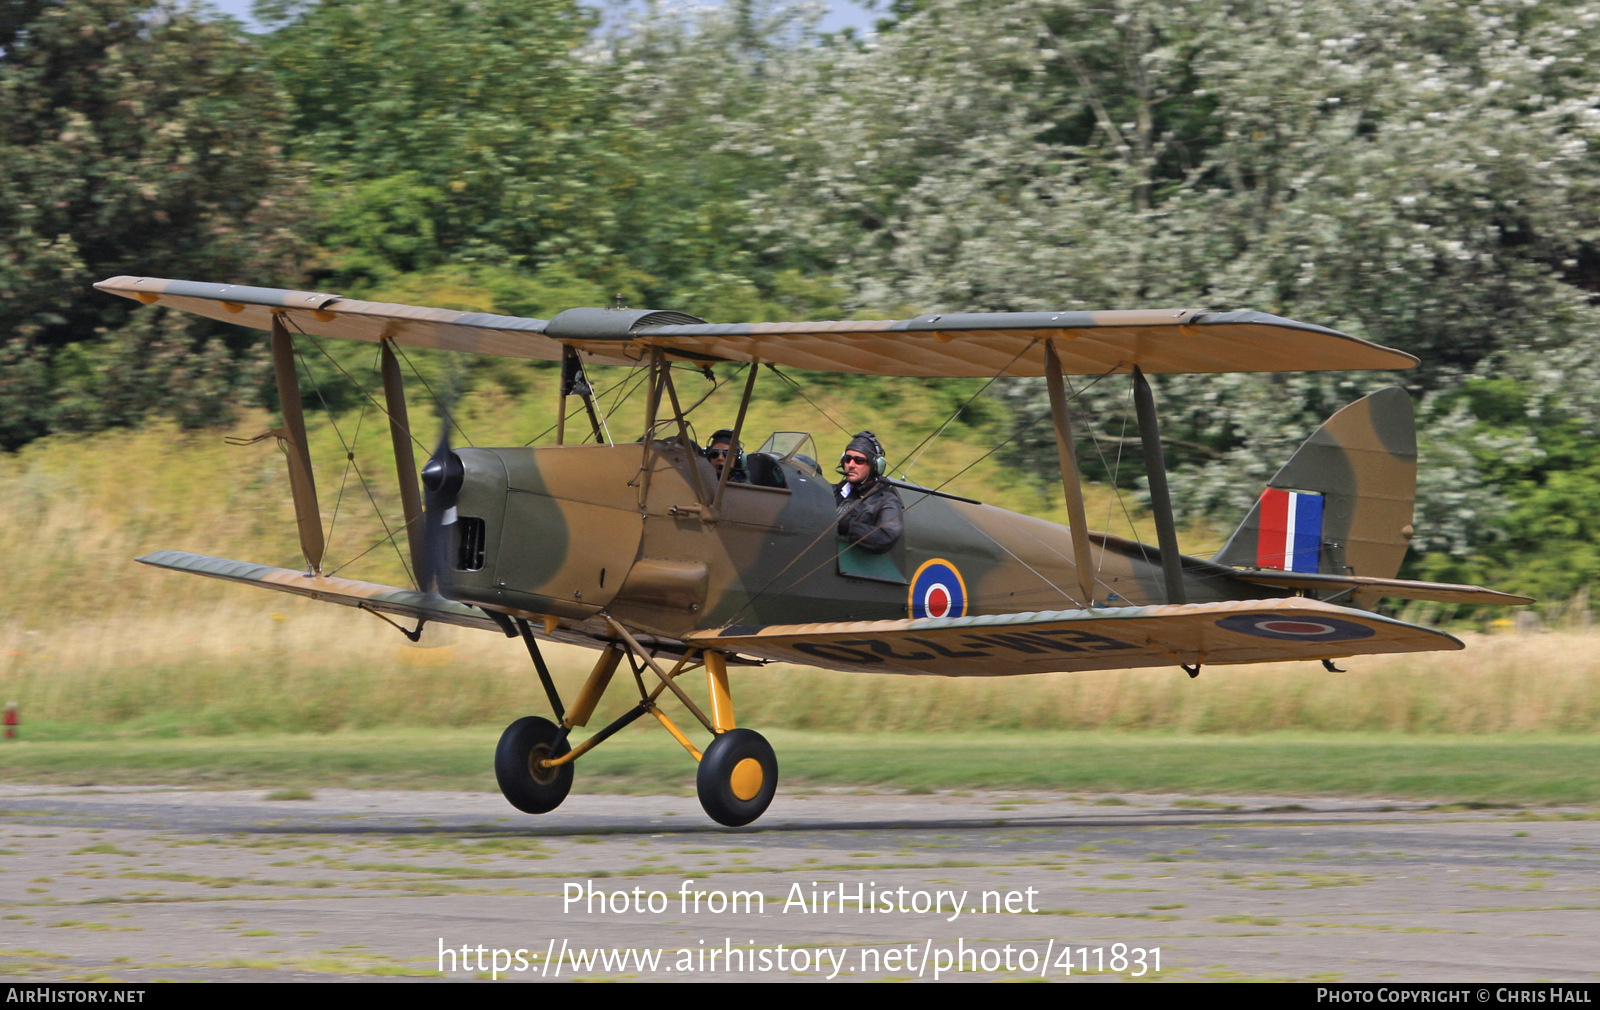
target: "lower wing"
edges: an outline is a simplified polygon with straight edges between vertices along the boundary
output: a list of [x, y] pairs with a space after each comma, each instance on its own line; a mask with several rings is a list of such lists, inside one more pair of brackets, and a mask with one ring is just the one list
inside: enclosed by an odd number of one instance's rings
[[185, 572], [266, 588], [379, 613], [465, 627], [503, 630], [480, 609], [433, 594], [372, 583], [305, 573], [301, 571], [164, 549], [139, 558], [139, 562], [156, 567]]
[[688, 642], [702, 647], [733, 650], [767, 659], [848, 671], [957, 676], [990, 676], [1177, 665], [1234, 664], [1331, 659], [1355, 655], [1460, 650], [1463, 643], [1445, 633], [1362, 611], [1303, 598], [1062, 611], [955, 618], [731, 627], [691, 634]]

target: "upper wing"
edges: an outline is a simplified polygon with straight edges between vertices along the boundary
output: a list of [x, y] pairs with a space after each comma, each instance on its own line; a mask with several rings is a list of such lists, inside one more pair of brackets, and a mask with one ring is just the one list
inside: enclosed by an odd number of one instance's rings
[[407, 346], [549, 360], [561, 359], [561, 343], [543, 336], [546, 320], [353, 300], [332, 294], [119, 275], [96, 284], [95, 288], [145, 303], [161, 305], [239, 325], [268, 330], [273, 315], [281, 315], [292, 331], [373, 342], [389, 339]]
[[808, 370], [904, 376], [1038, 376], [1045, 371], [1044, 339], [1053, 339], [1064, 373], [1094, 375], [1140, 368], [1147, 374], [1382, 369], [1411, 368], [1418, 362], [1414, 356], [1322, 327], [1257, 312], [1208, 312], [1194, 309], [1007, 313], [929, 314], [906, 320], [712, 324], [678, 312], [616, 309], [572, 309], [545, 320], [351, 300], [330, 294], [126, 276], [101, 281], [96, 288], [151, 304], [160, 304], [246, 326], [268, 330], [274, 313], [300, 332], [370, 341], [389, 339], [404, 345], [549, 360], [560, 359], [562, 344], [576, 347], [598, 363], [641, 364], [652, 346], [692, 362], [759, 361]]
[[961, 676], [988, 676], [1178, 665], [1231, 664], [1330, 659], [1344, 656], [1462, 649], [1462, 643], [1447, 634], [1369, 613], [1302, 598], [1101, 609], [954, 618], [729, 628], [691, 634], [690, 644], [738, 651], [770, 659], [848, 671]]
[[1053, 339], [1064, 374], [1130, 373], [1136, 365], [1146, 374], [1385, 369], [1412, 368], [1419, 360], [1411, 355], [1317, 326], [1253, 311], [1212, 312], [1190, 309], [1148, 310], [933, 314], [907, 320], [834, 322], [653, 325], [639, 328], [633, 336], [642, 343], [719, 358], [770, 361], [810, 370], [905, 376], [986, 377], [997, 375], [1036, 376], [1045, 375], [1044, 339]]

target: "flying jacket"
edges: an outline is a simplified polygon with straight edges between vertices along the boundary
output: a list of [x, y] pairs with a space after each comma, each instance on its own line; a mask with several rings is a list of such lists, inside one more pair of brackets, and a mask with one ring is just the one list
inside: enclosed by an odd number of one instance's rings
[[883, 479], [874, 479], [863, 489], [859, 487], [847, 498], [841, 494], [848, 481], [841, 482], [834, 487], [838, 534], [864, 550], [880, 554], [889, 551], [901, 537], [903, 529], [902, 516], [903, 504], [895, 488]]

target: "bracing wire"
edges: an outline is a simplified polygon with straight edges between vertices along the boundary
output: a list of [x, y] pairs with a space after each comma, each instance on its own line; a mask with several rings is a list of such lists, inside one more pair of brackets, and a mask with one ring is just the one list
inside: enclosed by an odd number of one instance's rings
[[[1115, 461], [1108, 461], [1094, 423], [1087, 425], [1090, 441], [1102, 465], [1110, 475], [1110, 480], [1114, 506], [1108, 506], [1107, 527], [1111, 525], [1111, 507], [1120, 507], [1132, 535], [1131, 539], [1138, 544], [1142, 559], [1148, 563], [1152, 562], [1147, 547], [1139, 537], [1137, 528], [1127, 507], [1125, 499], [1117, 485], [1126, 437], [1128, 415], [1125, 408], [1121, 413], [1122, 430], [1117, 445]], [[1102, 549], [1096, 567], [1096, 576], [1102, 571], [1108, 551]]]
[[[830, 525], [825, 527], [755, 593], [751, 595], [740, 609], [728, 619], [727, 624], [733, 624], [760, 599], [769, 593], [773, 585], [830, 533], [834, 532], [834, 527]], [[1042, 414], [992, 447], [932, 490], [938, 491], [1024, 433], [1042, 418]], [[1054, 590], [1071, 600], [1071, 595], [1006, 548], [991, 536], [990, 540], [1021, 563]], [[784, 588], [785, 592], [834, 561], [830, 555], [788, 582]], [[1108, 371], [1098, 376], [1081, 390], [1074, 391], [1068, 399], [1068, 403], [1082, 395], [1112, 372]], [[907, 506], [904, 511], [908, 512], [933, 495], [928, 495]]]
[[890, 470], [901, 470], [903, 474], [908, 472], [923, 452], [981, 395], [996, 381], [1005, 375], [1021, 356], [1033, 347], [1032, 343], [1022, 347], [1012, 359], [970, 396], [935, 429], [927, 435], [894, 466]]
[[440, 414], [448, 418], [450, 424], [460, 435], [470, 448], [475, 445], [456, 417], [454, 412], [447, 409], [443, 400], [428, 382], [399, 344], [395, 343], [394, 348], [418, 380], [428, 392]]
[[847, 415], [844, 419], [851, 427], [842, 424], [827, 410], [807, 395], [804, 389], [798, 382], [769, 363], [767, 367], [782, 380], [790, 385], [801, 398], [810, 405], [820, 414], [848, 437], [853, 437], [857, 432], [864, 430], [862, 426], [856, 425]]
[[[348, 469], [353, 469], [380, 523], [383, 527], [386, 535], [379, 543], [386, 541], [394, 546], [397, 557], [408, 576], [414, 580], [414, 576], [409, 567], [395, 540], [395, 536], [376, 501], [370, 485], [355, 460], [355, 452], [352, 444], [346, 441], [331, 408], [322, 392], [309, 362], [296, 347], [295, 355], [306, 372], [324, 412], [328, 417], [331, 426], [339, 440], [346, 454]], [[325, 358], [333, 360], [319, 341], [302, 332]], [[329, 572], [331, 576], [351, 562], [347, 562]], [[334, 362], [339, 371], [349, 377], [349, 373]], [[373, 548], [369, 548], [356, 557], [363, 556]], [[360, 420], [358, 419], [357, 432], [359, 432]], [[362, 389], [359, 383], [355, 383], [358, 389]], [[328, 533], [331, 538], [332, 526]], [[343, 489], [341, 484], [341, 498]], [[337, 516], [337, 502], [335, 516]]]
[[[309, 340], [332, 365], [351, 382], [352, 386], [375, 408], [394, 424], [394, 419], [388, 412], [386, 405], [379, 404], [375, 398], [326, 351], [313, 335], [307, 333], [299, 327], [292, 317], [286, 317], [295, 327], [297, 333]], [[431, 450], [407, 427], [405, 432], [419, 448], [426, 452]]]
[[[645, 370], [634, 368], [628, 374], [603, 390], [592, 394], [596, 401], [616, 390], [617, 396], [609, 407], [602, 412], [607, 416], [614, 415], [620, 408], [634, 393], [645, 377]], [[527, 447], [544, 438], [556, 429], [558, 425], [554, 423], [522, 444]], [[578, 415], [582, 408], [578, 407], [566, 413], [566, 419], [570, 420]]]

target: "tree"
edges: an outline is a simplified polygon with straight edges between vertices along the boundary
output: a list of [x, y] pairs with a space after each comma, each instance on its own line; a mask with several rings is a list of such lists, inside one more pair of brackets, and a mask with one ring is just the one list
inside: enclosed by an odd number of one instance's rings
[[[575, 55], [592, 26], [591, 16], [573, 0], [447, 2], [358, 0], [300, 5], [275, 12], [287, 22], [266, 39], [276, 71], [292, 99], [296, 153], [314, 164], [319, 200], [331, 211], [371, 207], [367, 224], [390, 227], [400, 238], [374, 236], [363, 246], [336, 223], [327, 238], [359, 253], [386, 255], [393, 271], [427, 268], [461, 255], [488, 260], [558, 254], [597, 232], [609, 211], [590, 202], [599, 165], [617, 156], [607, 146], [601, 81]], [[380, 219], [388, 194], [397, 193], [428, 212], [426, 222], [411, 214], [386, 222]], [[413, 235], [427, 238], [425, 245], [407, 240]]]
[[594, 16], [573, 0], [469, 2], [257, 4], [257, 12], [285, 23], [267, 40], [278, 72], [295, 103], [296, 152], [314, 163], [323, 272], [342, 286], [388, 287], [396, 274], [419, 271], [456, 275], [461, 267], [515, 271], [537, 288], [543, 275], [580, 277], [625, 298], [704, 311], [770, 310], [779, 275], [796, 264], [766, 261], [744, 241], [745, 195], [769, 173], [760, 157], [721, 145], [727, 122], [762, 100], [764, 66], [807, 37], [806, 23], [794, 14], [748, 3], [692, 16], [665, 9], [650, 10], [624, 31], [593, 38]]
[[[1599, 8], [1592, 4], [1234, 0], [1165, 5], [1095, 0], [927, 0], [910, 6], [877, 44], [849, 54], [798, 50], [773, 73], [782, 80], [737, 143], [771, 145], [788, 168], [780, 185], [751, 197], [759, 235], [782, 250], [813, 249], [856, 278], [855, 304], [901, 305], [919, 311], [1186, 306], [1260, 309], [1324, 324], [1417, 353], [1425, 365], [1401, 378], [1439, 420], [1468, 411], [1442, 438], [1474, 439], [1473, 405], [1443, 396], [1474, 376], [1510, 375], [1540, 392], [1528, 409], [1596, 430], [1600, 418], [1585, 382], [1595, 376], [1600, 317], [1580, 281], [1600, 237]], [[1370, 376], [1171, 377], [1158, 383], [1181, 501], [1198, 514], [1238, 517], [1280, 460], [1332, 410], [1384, 380]], [[1491, 539], [1514, 502], [1451, 493], [1492, 482], [1480, 456], [1444, 452], [1467, 471], [1424, 487], [1419, 527], [1429, 548], [1458, 556]], [[1106, 381], [1083, 399], [1118, 434], [1125, 394]], [[1043, 409], [1043, 393], [1023, 385], [1011, 391], [1024, 423]], [[1536, 420], [1496, 434], [1507, 445], [1533, 445]], [[1022, 463], [1052, 473], [1055, 453], [1041, 443]]]
[[[0, 393], [26, 396], [0, 414], [0, 446], [12, 447], [58, 425], [90, 429], [104, 422], [92, 408], [61, 417], [40, 389], [54, 390], [52, 371], [63, 348], [86, 341], [79, 358], [98, 354], [91, 341], [128, 326], [130, 303], [93, 292], [92, 282], [119, 273], [201, 277], [255, 283], [293, 279], [300, 245], [295, 233], [302, 215], [297, 176], [282, 154], [283, 106], [274, 82], [236, 31], [161, 0], [31, 0], [5, 4], [0, 29], [0, 228], [9, 238], [0, 265], [0, 339], [8, 344], [0, 369]], [[150, 382], [182, 385], [188, 363], [180, 356]], [[167, 343], [175, 339], [169, 327], [141, 323], [131, 331]], [[191, 343], [203, 342], [211, 329], [196, 325], [183, 330]]]

